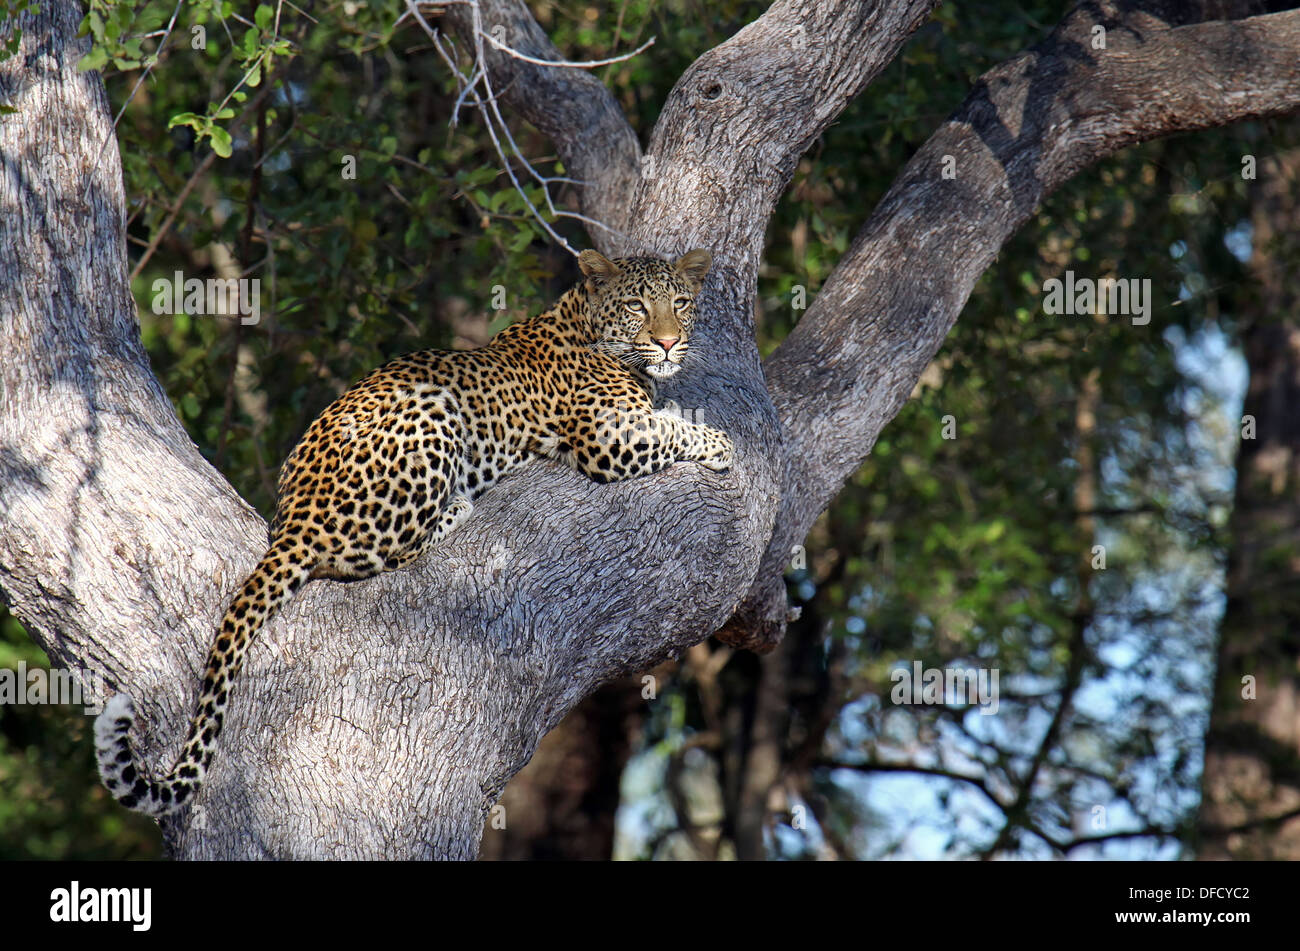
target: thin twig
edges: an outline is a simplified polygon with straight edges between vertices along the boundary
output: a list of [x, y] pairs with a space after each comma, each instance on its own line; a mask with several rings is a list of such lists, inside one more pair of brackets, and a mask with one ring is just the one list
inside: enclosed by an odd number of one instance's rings
[[490, 34], [484, 33], [480, 30], [481, 35], [496, 49], [522, 61], [541, 66], [590, 69], [630, 60], [656, 43], [656, 37], [652, 37], [635, 50], [628, 53], [600, 60], [586, 61], [546, 60], [529, 56], [499, 41]]
[[210, 150], [181, 190], [162, 224], [153, 234], [147, 247], [131, 273], [127, 283], [133, 282], [147, 264], [163, 238], [169, 231], [189, 194], [197, 183], [207, 171], [215, 159], [215, 153]]
[[[429, 37], [436, 51], [452, 72], [459, 89], [452, 111], [451, 126], [458, 125], [460, 108], [467, 103], [473, 104], [484, 118], [486, 130], [506, 174], [533, 218], [553, 241], [575, 256], [577, 252], [555, 229], [525, 190], [524, 184], [513, 168], [513, 160], [518, 159], [529, 177], [541, 187], [546, 210], [552, 218], [568, 218], [626, 239], [627, 235], [605, 223], [580, 213], [557, 209], [550, 189], [553, 184], [583, 185], [587, 183], [565, 176], [548, 176], [539, 171], [529, 160], [516, 141], [502, 112], [488, 71], [484, 39], [497, 49], [517, 59], [538, 65], [592, 68], [625, 60], [639, 54], [654, 43], [653, 38], [632, 53], [604, 60], [581, 62], [542, 60], [527, 56], [502, 43], [483, 30], [481, 11], [478, 0], [439, 0], [435, 3], [406, 0], [407, 11], [395, 22], [400, 23], [408, 16], [413, 17]], [[458, 56], [453, 42], [434, 28], [419, 10], [420, 6], [443, 7], [451, 4], [470, 6], [474, 49], [468, 76], [457, 64]]]
[[126, 109], [133, 100], [140, 87], [160, 58], [173, 28], [184, 0], [178, 0], [177, 4], [157, 48], [115, 117], [111, 128], [107, 131], [95, 162], [87, 176], [82, 196], [83, 202], [88, 196], [94, 173], [98, 168], [104, 153], [117, 128]]
[[[162, 225], [154, 232], [144, 253], [131, 272], [128, 283], [134, 280], [142, 271], [173, 224], [190, 193], [198, 182], [212, 165], [216, 157], [215, 152], [209, 150], [178, 195]], [[232, 121], [229, 127], [232, 131], [239, 127], [252, 110], [259, 107], [273, 87], [273, 77], [268, 76], [260, 92], [247, 103], [243, 112]]]

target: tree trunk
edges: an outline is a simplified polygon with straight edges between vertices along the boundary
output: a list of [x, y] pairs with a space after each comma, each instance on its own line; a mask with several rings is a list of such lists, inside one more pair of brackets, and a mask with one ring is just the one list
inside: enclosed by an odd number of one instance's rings
[[[577, 71], [517, 63], [518, 73], [572, 77], [561, 102], [520, 79], [501, 92], [558, 140], [561, 153], [614, 147], [617, 162], [590, 161], [581, 202], [626, 210], [623, 236], [595, 232], [601, 250], [677, 253], [702, 245], [716, 252], [693, 348], [708, 354], [708, 371], [688, 375], [664, 394], [731, 434], [737, 461], [726, 475], [682, 463], [647, 479], [600, 486], [552, 462], [537, 460], [484, 496], [471, 520], [416, 566], [357, 584], [314, 581], [267, 629], [247, 659], [203, 794], [163, 828], [169, 850], [179, 858], [474, 857], [488, 810], [549, 729], [599, 684], [674, 656], [724, 626], [731, 642], [760, 646], [781, 636], [786, 611], [780, 579], [786, 556], [901, 405], [997, 249], [1049, 191], [1094, 160], [1141, 139], [1288, 110], [1300, 105], [1300, 12], [1177, 27], [1155, 16], [1092, 3], [1071, 15], [1043, 45], [993, 70], [904, 170], [792, 336], [763, 367], [754, 342], [751, 306], [767, 220], [805, 148], [892, 58], [935, 0], [829, 3], [783, 0], [694, 64], [673, 90], [639, 166], [629, 166], [635, 140], [611, 130], [606, 92]], [[0, 119], [0, 306], [6, 348], [0, 374], [0, 587], [15, 614], [56, 662], [96, 670], [138, 702], [137, 750], [157, 771], [171, 764], [194, 700], [201, 661], [228, 597], [265, 549], [265, 524], [197, 453], [147, 365], [127, 281], [121, 170], [101, 77], [78, 71], [77, 4], [49, 0], [17, 19], [24, 32], [18, 55], [0, 65], [0, 98], [20, 111]], [[485, 17], [504, 16], [506, 43], [541, 43], [521, 3], [480, 0]], [[1107, 51], [1087, 46], [1096, 16], [1109, 23]], [[958, 178], [939, 176], [944, 154], [957, 156]], [[463, 4], [445, 17], [465, 29]]]
[[1252, 269], [1257, 277], [1258, 297], [1242, 303], [1242, 345], [1250, 373], [1238, 459], [1227, 574], [1227, 602], [1221, 627], [1218, 666], [1202, 784], [1200, 858], [1300, 860], [1300, 578], [1300, 403], [1300, 298], [1293, 279], [1300, 261], [1300, 151], [1262, 159], [1254, 195]]
[[639, 680], [627, 678], [605, 685], [584, 700], [559, 725], [542, 739], [531, 761], [508, 784], [485, 829], [480, 860], [609, 860], [613, 855], [616, 815], [620, 800], [622, 774], [641, 732], [647, 710]]

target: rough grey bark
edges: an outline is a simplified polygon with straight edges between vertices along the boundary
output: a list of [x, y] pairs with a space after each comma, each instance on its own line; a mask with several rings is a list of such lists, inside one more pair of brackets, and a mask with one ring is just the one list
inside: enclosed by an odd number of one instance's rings
[[[625, 206], [629, 242], [669, 253], [709, 245], [718, 262], [704, 290], [697, 348], [708, 353], [708, 373], [690, 374], [665, 394], [729, 431], [738, 449], [735, 468], [720, 475], [686, 463], [637, 482], [599, 486], [552, 463], [537, 461], [483, 497], [472, 520], [415, 567], [354, 585], [313, 582], [264, 633], [246, 664], [203, 796], [164, 833], [177, 857], [473, 857], [487, 810], [548, 729], [600, 682], [649, 667], [723, 627], [752, 589], [745, 613], [726, 628], [733, 641], [758, 644], [780, 633], [785, 600], [776, 601], [785, 556], [897, 410], [996, 249], [1050, 189], [1100, 155], [1140, 138], [1293, 108], [1300, 102], [1300, 13], [1171, 31], [1142, 16], [1112, 30], [1109, 54], [1076, 49], [1087, 15], [1074, 14], [1044, 46], [987, 74], [966, 106], [909, 164], [790, 340], [763, 368], [754, 343], [751, 306], [766, 220], [803, 149], [886, 62], [933, 4], [928, 0], [826, 4], [784, 1], [689, 68], [669, 99], [628, 196], [630, 143], [590, 83], [571, 86], [584, 108], [557, 107], [542, 85], [512, 87], [574, 166], [588, 162], [584, 210], [599, 217]], [[169, 766], [193, 702], [199, 666], [227, 598], [264, 549], [265, 524], [197, 453], [147, 366], [126, 281], [121, 172], [100, 77], [76, 72], [78, 7], [69, 0], [51, 0], [24, 17], [20, 54], [0, 67], [0, 96], [21, 111], [0, 121], [0, 310], [6, 347], [0, 366], [0, 585], [14, 612], [57, 661], [99, 669], [137, 699], [139, 751], [155, 766]], [[958, 179], [941, 182], [935, 163], [948, 151], [958, 157]], [[614, 141], [592, 148], [593, 127]]]
[[604, 685], [585, 699], [542, 739], [528, 765], [511, 779], [484, 830], [479, 860], [554, 860], [577, 861], [609, 860], [614, 855], [616, 814], [619, 805], [622, 773], [637, 747], [649, 710], [638, 678], [626, 678]]

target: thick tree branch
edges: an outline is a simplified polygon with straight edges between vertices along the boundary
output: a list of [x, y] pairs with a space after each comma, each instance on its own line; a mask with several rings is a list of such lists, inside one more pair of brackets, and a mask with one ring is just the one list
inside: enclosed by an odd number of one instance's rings
[[[640, 146], [637, 137], [608, 89], [589, 70], [542, 66], [514, 57], [486, 43], [484, 64], [502, 101], [553, 141], [568, 176], [586, 183], [576, 188], [582, 213], [620, 231], [625, 230], [631, 196], [639, 175]], [[558, 61], [564, 58], [547, 37], [522, 0], [477, 0], [484, 31], [513, 49], [534, 59]], [[447, 5], [443, 18], [469, 50], [475, 49], [473, 9], [467, 4], [459, 3]], [[613, 236], [596, 228], [591, 236], [598, 247], [612, 253]]]
[[[786, 443], [757, 358], [750, 310], [766, 221], [802, 150], [894, 53], [934, 0], [830, 4], [783, 2], [694, 65], [679, 83], [652, 137], [645, 168], [637, 168], [635, 142], [609, 96], [589, 74], [501, 57], [498, 90], [557, 143], [570, 175], [585, 180], [583, 212], [624, 227], [631, 247], [678, 253], [696, 245], [716, 250], [694, 345], [702, 363], [664, 394], [727, 430], [738, 447], [735, 468], [723, 476], [684, 464], [635, 482], [597, 486], [553, 463], [536, 461], [483, 497], [471, 521], [414, 567], [353, 585], [314, 581], [266, 631], [249, 658], [202, 796], [167, 836], [175, 854], [188, 857], [471, 857], [486, 809], [550, 727], [601, 681], [648, 667], [702, 639], [735, 612], [768, 550], [767, 582], [779, 584], [784, 555], [851, 472], [905, 397], [997, 248], [1051, 188], [1100, 155], [1140, 138], [1290, 108], [1296, 98], [1297, 15], [1171, 31], [1142, 19], [1113, 26], [1104, 56], [1078, 45], [1088, 20], [1079, 14], [1041, 48], [989, 74], [966, 106], [910, 164], [797, 331], [768, 366]], [[228, 596], [264, 549], [264, 524], [197, 453], [146, 365], [126, 279], [120, 166], [114, 145], [95, 163], [110, 124], [101, 78], [75, 69], [87, 44], [74, 38], [79, 12], [73, 0], [52, 0], [23, 15], [20, 53], [0, 66], [0, 99], [21, 110], [0, 120], [0, 304], [6, 340], [0, 383], [0, 590], [54, 659], [99, 670], [135, 696], [143, 718], [135, 741], [152, 764], [170, 764], [194, 699], [199, 664]], [[491, 25], [505, 24], [504, 43], [543, 59], [553, 55], [520, 4], [483, 0]], [[939, 180], [939, 157], [957, 157], [957, 180]]]
[[[602, 486], [541, 459], [479, 501], [473, 520], [417, 565], [358, 584], [314, 581], [265, 631], [249, 658], [202, 798], [166, 832], [173, 854], [185, 857], [473, 857], [487, 809], [545, 732], [598, 683], [648, 667], [704, 638], [733, 611], [758, 565], [778, 496], [762, 439], [772, 411], [760, 378], [724, 353], [718, 360], [727, 388], [701, 373], [675, 388], [673, 397], [715, 420], [732, 417], [741, 458], [726, 476], [683, 463], [651, 478]], [[201, 663], [225, 602], [265, 548], [265, 524], [199, 455], [148, 368], [126, 279], [121, 172], [115, 144], [93, 162], [111, 126], [101, 78], [75, 69], [88, 41], [74, 39], [80, 12], [71, 0], [55, 0], [23, 15], [19, 55], [0, 65], [0, 94], [20, 112], [0, 121], [0, 302], [6, 345], [0, 370], [0, 586], [9, 605], [56, 661], [94, 669], [134, 696], [142, 715], [135, 741], [154, 769], [170, 764], [192, 707]], [[731, 300], [744, 292], [718, 280], [714, 294]], [[93, 175], [88, 201], [81, 202], [87, 172]]]
[[[1090, 164], [1132, 143], [1300, 108], [1300, 11], [1174, 27], [1143, 11], [1122, 12], [1114, 3], [1087, 3], [1070, 14], [1045, 42], [985, 73], [962, 106], [912, 158], [858, 236], [803, 319], [764, 367], [786, 440], [783, 509], [758, 578], [732, 628], [734, 641], [758, 646], [782, 635], [787, 604], [781, 577], [790, 552], [869, 452], [882, 428], [898, 412], [951, 327], [977, 280], [1007, 240], [1051, 191]], [[1105, 26], [1106, 49], [1092, 48], [1095, 25]], [[954, 179], [941, 174], [946, 156], [956, 161]]]
[[642, 178], [629, 213], [632, 220], [656, 220], [653, 248], [665, 254], [676, 248], [704, 244], [733, 269], [743, 284], [754, 287], [768, 219], [794, 173], [798, 159], [853, 98], [894, 59], [902, 45], [939, 0], [825, 3], [820, 0], [778, 0], [764, 14], [721, 44], [700, 56], [683, 74], [668, 97], [642, 162]]
[[[710, 377], [734, 399], [723, 402], [721, 421], [735, 437], [747, 433], [768, 447], [778, 439], [777, 419], [768, 403], [753, 335], [752, 302], [767, 222], [803, 151], [890, 61], [939, 0], [900, 0], [829, 5], [812, 0], [780, 0], [723, 44], [703, 54], [680, 79], [659, 118], [622, 219], [584, 199], [583, 213], [624, 224], [626, 241], [604, 232], [591, 235], [598, 246], [613, 253], [677, 253], [700, 245], [714, 250], [715, 269], [701, 300], [707, 319], [696, 331]], [[509, 102], [552, 138], [573, 175], [586, 179], [610, 160], [590, 151], [593, 125], [608, 125], [605, 90], [590, 87], [592, 77], [574, 70], [535, 66], [494, 50], [487, 60], [498, 88], [508, 88]], [[480, 4], [485, 22], [505, 24], [504, 42], [532, 56], [559, 58], [522, 5], [495, 0]], [[473, 34], [469, 9], [452, 4], [446, 14], [465, 41]], [[760, 476], [757, 470], [747, 477], [756, 496], [769, 491], [771, 453]], [[600, 193], [625, 201], [623, 171], [615, 170], [615, 186]], [[757, 415], [737, 417], [734, 396], [741, 394]], [[578, 92], [546, 85], [561, 81], [582, 84]], [[688, 391], [676, 398], [685, 405], [701, 406]]]

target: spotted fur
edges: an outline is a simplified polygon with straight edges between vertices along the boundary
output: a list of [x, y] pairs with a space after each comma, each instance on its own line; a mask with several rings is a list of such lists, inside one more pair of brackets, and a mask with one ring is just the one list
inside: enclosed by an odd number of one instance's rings
[[210, 650], [189, 733], [173, 769], [163, 779], [151, 780], [134, 757], [128, 736], [135, 720], [130, 698], [123, 694], [113, 697], [95, 724], [97, 756], [103, 782], [123, 806], [158, 817], [193, 800], [209, 767], [226, 713], [232, 687], [251, 642], [275, 612], [310, 579], [359, 580], [409, 565], [471, 516], [473, 500], [534, 454], [559, 458], [600, 483], [653, 473], [679, 460], [696, 461], [717, 471], [730, 467], [732, 447], [726, 434], [653, 407], [656, 382], [674, 376], [686, 355], [695, 315], [694, 298], [711, 263], [709, 252], [696, 250], [671, 263], [650, 258], [609, 260], [590, 250], [578, 260], [586, 279], [564, 294], [551, 310], [506, 328], [481, 350], [456, 353], [428, 350], [401, 357], [376, 370], [337, 399], [309, 427], [282, 467], [268, 550], [233, 598]]

